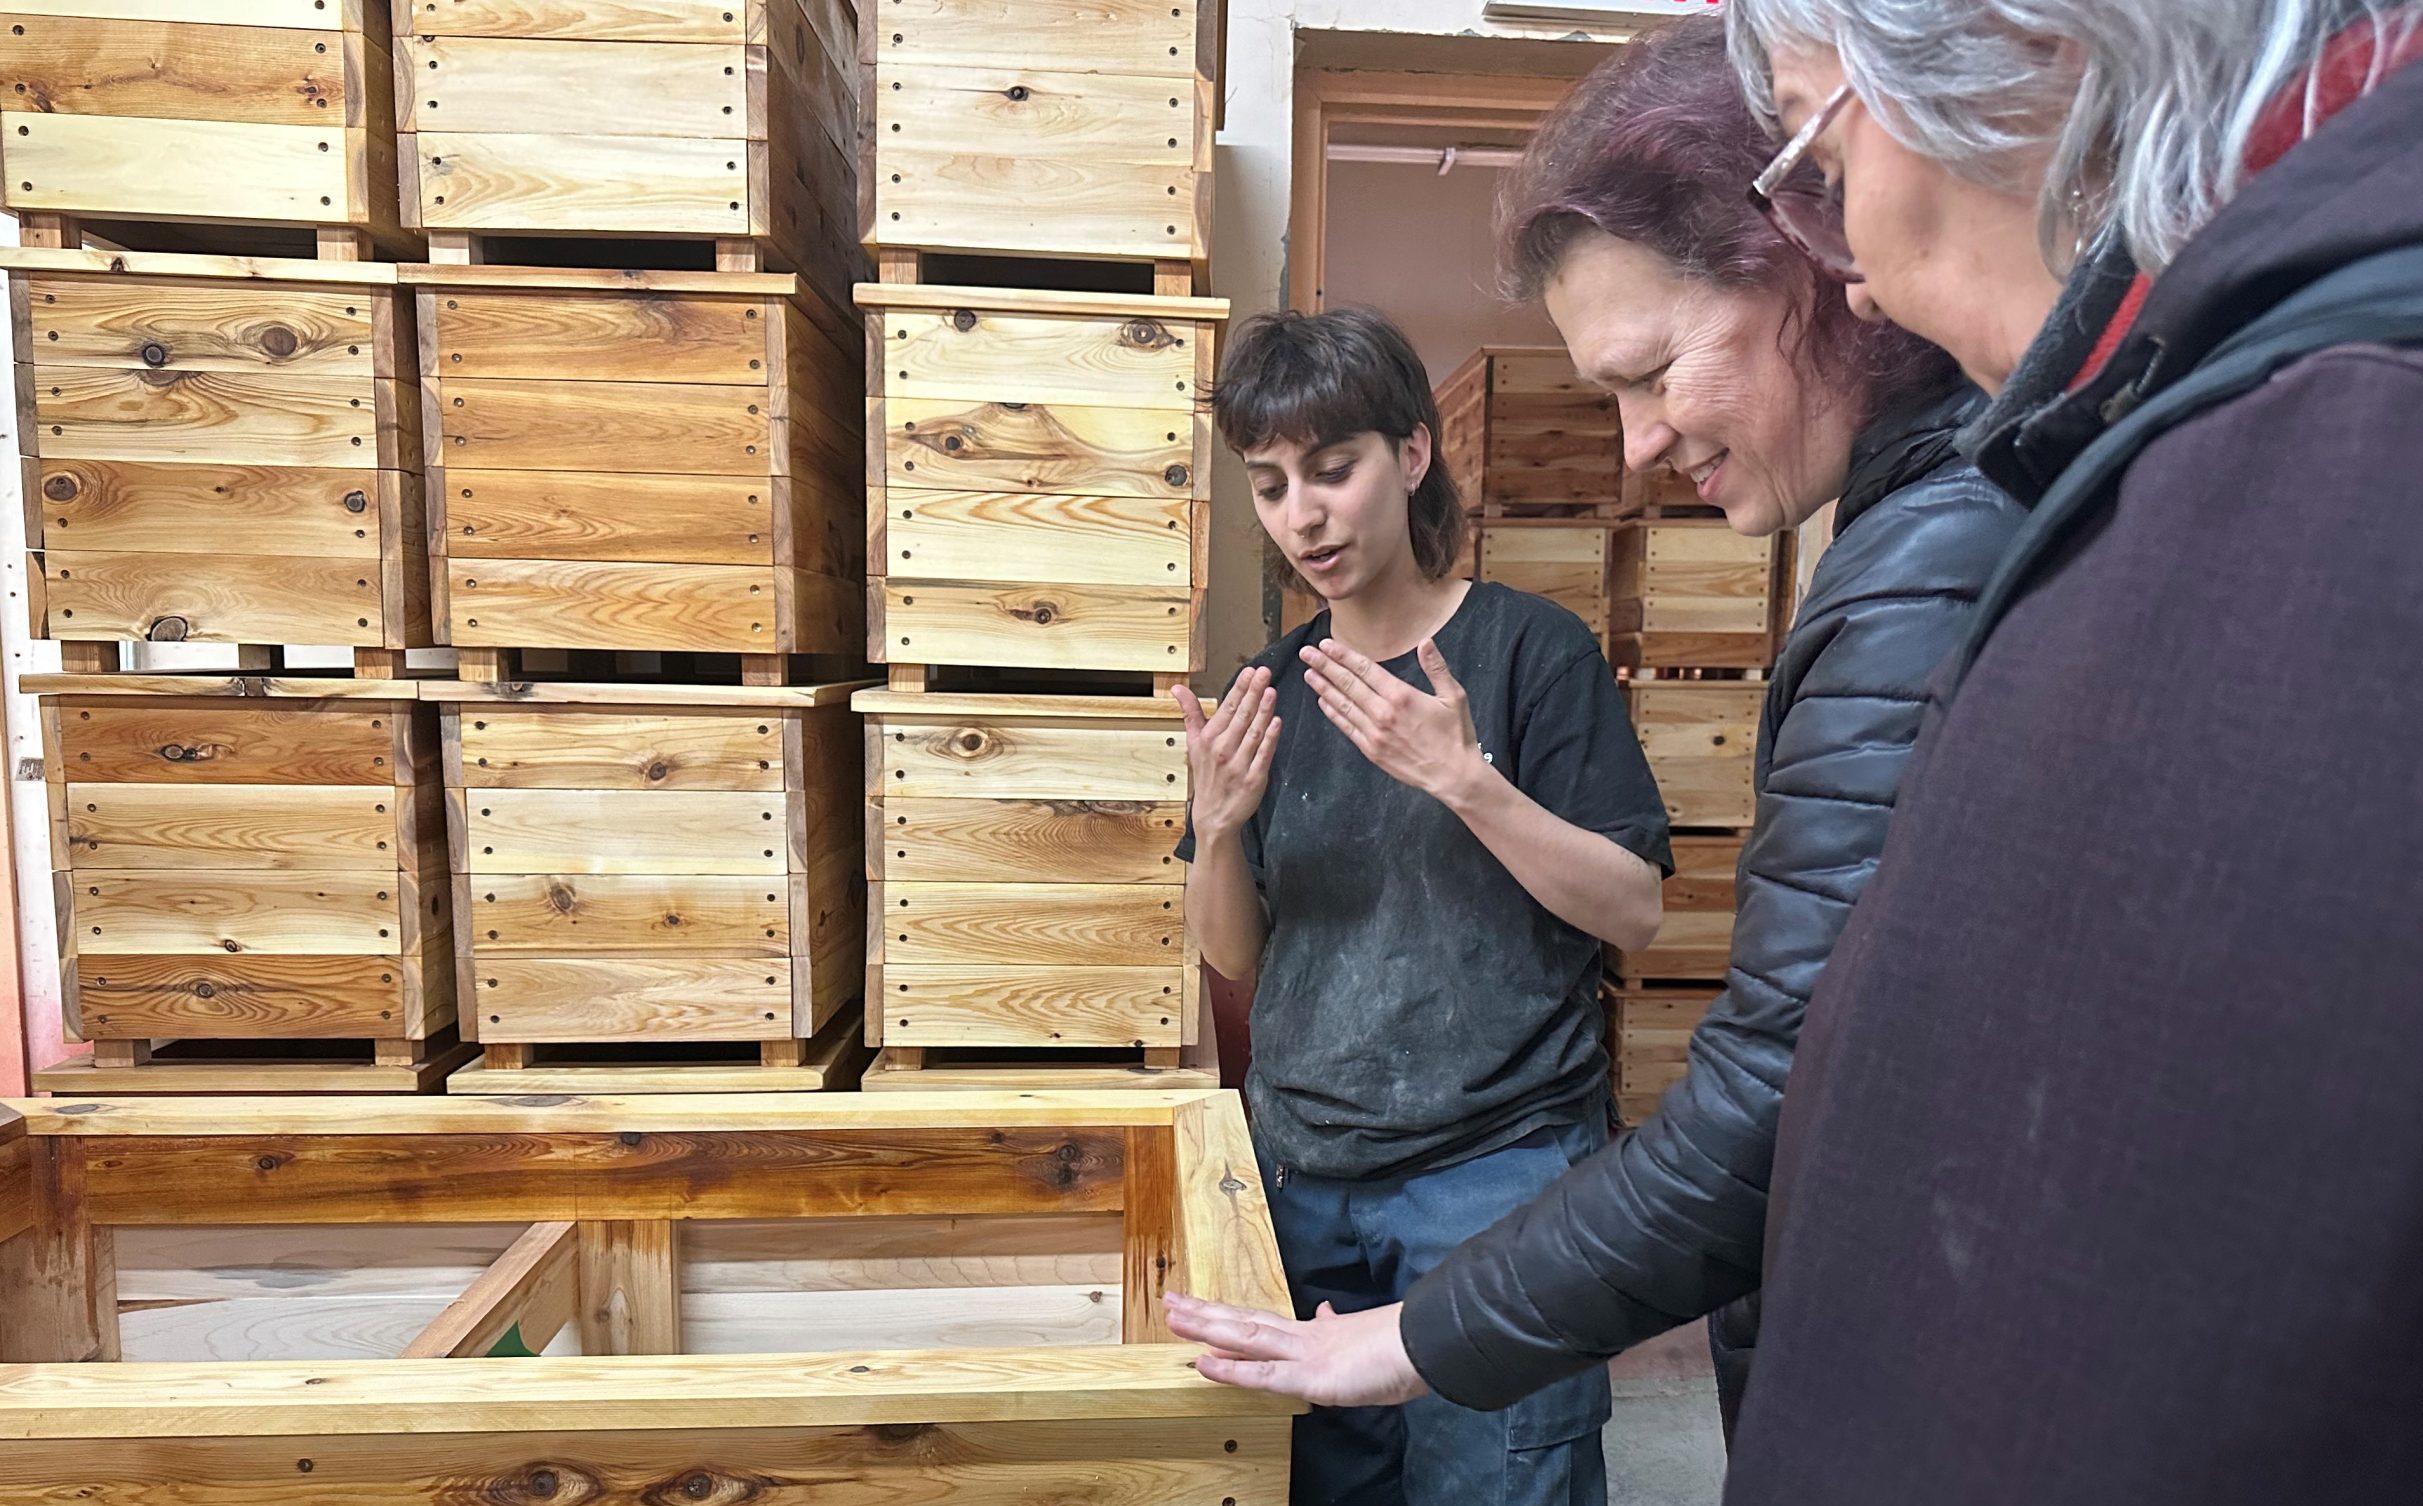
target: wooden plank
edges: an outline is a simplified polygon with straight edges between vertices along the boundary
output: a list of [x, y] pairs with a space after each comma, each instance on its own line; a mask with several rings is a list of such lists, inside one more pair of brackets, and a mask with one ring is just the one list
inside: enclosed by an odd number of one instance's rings
[[437, 407], [442, 453], [449, 467], [767, 476], [773, 472], [773, 432], [764, 392], [748, 387], [692, 383], [448, 379]]
[[474, 886], [465, 920], [478, 956], [713, 952], [736, 957], [788, 956], [790, 931], [785, 887], [758, 879], [723, 876], [490, 875]]
[[1067, 800], [1004, 801], [887, 797], [869, 837], [881, 865], [875, 870], [889, 881], [944, 880], [981, 883], [1182, 884], [1184, 873], [1172, 851], [1183, 830], [1184, 805], [1174, 802]]
[[362, 24], [359, 11], [345, 5], [331, 10], [320, 0], [11, 0], [10, 9], [15, 14], [51, 17], [165, 21], [169, 20], [220, 25], [302, 28], [331, 31]]
[[47, 366], [167, 371], [299, 371], [363, 377], [399, 374], [377, 369], [372, 314], [379, 296], [355, 289], [245, 282], [184, 283], [122, 278], [44, 278], [27, 283], [32, 336], [39, 344], [22, 354]]
[[[708, 45], [621, 40], [606, 46], [587, 40], [421, 36], [398, 38], [395, 50], [400, 76], [413, 80], [413, 90], [399, 100], [399, 132], [711, 138], [735, 142], [748, 137], [747, 49], [738, 43]], [[597, 108], [601, 100], [615, 101], [611, 111]]]
[[11, 1295], [0, 1307], [0, 1370], [25, 1363], [111, 1361], [119, 1359], [114, 1237], [93, 1219], [89, 1194], [89, 1150], [84, 1144], [43, 1139], [30, 1132], [20, 1143], [28, 1156], [16, 1183], [26, 1207], [27, 1228], [18, 1237], [0, 1242], [0, 1287]]
[[400, 488], [395, 473], [332, 468], [172, 464], [47, 458], [39, 462], [34, 507], [40, 518], [40, 541], [48, 547], [109, 552], [141, 551], [226, 558], [227, 527], [241, 518], [249, 557], [317, 556], [359, 562], [379, 556], [378, 514], [385, 494]]
[[364, 133], [338, 124], [303, 125], [0, 111], [0, 129], [7, 139], [8, 205], [11, 210], [146, 214], [156, 218], [244, 220], [320, 224], [357, 222], [349, 205], [359, 188], [347, 175]]
[[1107, 721], [1181, 724], [1184, 715], [1173, 701], [1152, 695], [1020, 694], [1013, 693], [929, 691], [898, 692], [879, 687], [854, 691], [850, 698], [854, 710], [885, 715], [920, 725], [939, 717], [972, 717], [993, 720], [1058, 723], [1079, 726]]
[[[1193, 162], [1195, 101], [1192, 78], [1059, 73], [1001, 55], [983, 64], [886, 69], [871, 109], [882, 164], [888, 169], [907, 163], [919, 169], [956, 159], [995, 157], [1184, 170]], [[1139, 200], [1138, 217], [1165, 216], [1174, 206]]]
[[1160, 1344], [1177, 1342], [1169, 1328], [1162, 1298], [1185, 1278], [1179, 1273], [1185, 1261], [1177, 1205], [1180, 1194], [1180, 1165], [1173, 1131], [1154, 1129], [1128, 1130], [1123, 1227], [1123, 1257], [1121, 1341], [1130, 1344]]
[[541, 1351], [572, 1318], [575, 1301], [575, 1225], [559, 1221], [533, 1225], [401, 1352], [403, 1358], [485, 1358], [512, 1331], [533, 1351]]
[[392, 872], [283, 873], [245, 870], [156, 873], [122, 873], [81, 869], [72, 874], [76, 951], [84, 958], [150, 954], [220, 957], [236, 954], [391, 957], [402, 950], [401, 886]]
[[1055, 801], [1064, 800], [1160, 801], [1184, 794], [1185, 765], [1182, 733], [1162, 726], [1121, 724], [1062, 726], [1020, 721], [947, 718], [923, 723], [888, 717], [870, 726], [884, 798], [933, 796]]
[[585, 1221], [576, 1225], [576, 1316], [584, 1355], [677, 1354], [681, 1352], [677, 1228], [669, 1221]]
[[874, 54], [885, 75], [938, 65], [969, 67], [996, 66], [1003, 58], [1050, 58], [1069, 71], [1188, 78], [1196, 71], [1196, 0], [963, 0], [905, 0], [886, 10]]
[[208, 1102], [259, 1094], [316, 1094], [350, 1098], [383, 1094], [410, 1096], [430, 1093], [479, 1052], [475, 1044], [466, 1042], [433, 1049], [416, 1065], [381, 1065], [374, 1061], [331, 1060], [318, 1055], [270, 1056], [229, 1048], [226, 1059], [158, 1057], [130, 1069], [107, 1068], [88, 1057], [78, 1057], [35, 1073], [35, 1087], [46, 1093], [85, 1098], [102, 1094], [190, 1096]]
[[1640, 628], [1646, 632], [1765, 634], [1768, 630], [1775, 544], [1773, 538], [1747, 539], [1721, 524], [1710, 527], [1655, 523], [1644, 525], [1645, 553], [1636, 586], [1640, 600]]
[[209, 1039], [214, 1040], [419, 1038], [453, 1018], [450, 1009], [430, 1021], [419, 1004], [419, 963], [393, 956], [314, 956], [206, 957], [139, 955], [82, 958], [71, 965], [83, 1032], [91, 1040]]
[[1674, 825], [1748, 828], [1756, 817], [1752, 778], [1758, 724], [1766, 689], [1762, 682], [1635, 682], [1627, 693], [1633, 723]]
[[0, 1109], [0, 1245], [4, 1245], [31, 1227], [34, 1215], [33, 1147], [25, 1133], [23, 1117], [8, 1109]]
[[[448, 286], [433, 303], [437, 320], [430, 342], [432, 372], [451, 379], [550, 379], [576, 369], [583, 381], [637, 380], [764, 387], [768, 381], [765, 303], [755, 298], [648, 292], [586, 294], [561, 291], [493, 292]], [[574, 96], [585, 111], [613, 95]]]
[[891, 658], [929, 663], [1137, 671], [1175, 671], [1187, 666], [1193, 619], [1193, 595], [1185, 589], [1063, 584], [995, 584], [894, 578], [883, 588], [883, 648]]
[[744, 477], [467, 469], [448, 466], [442, 476], [445, 554], [460, 559], [531, 559], [765, 565], [773, 562], [782, 484]]
[[953, 1290], [1055, 1286], [1117, 1287], [1121, 1274], [1121, 1230], [1116, 1214], [948, 1218], [865, 1218], [762, 1223], [696, 1222], [685, 1240], [684, 1292], [699, 1295]]
[[[167, 1098], [0, 1099], [26, 1120], [28, 1135], [85, 1138], [158, 1137], [192, 1139], [245, 1138], [261, 1133], [310, 1137], [339, 1134], [506, 1136], [731, 1131], [813, 1134], [906, 1129], [1083, 1128], [1169, 1125], [1177, 1108], [1203, 1095], [1193, 1088], [1167, 1088], [1131, 1094], [1004, 1092], [986, 1095], [909, 1095], [878, 1101], [858, 1097], [757, 1099], [705, 1094], [676, 1100], [600, 1093], [533, 1101], [515, 1097], [350, 1102], [255, 1096], [236, 1104]], [[229, 1219], [185, 1217], [181, 1223], [244, 1222], [241, 1200], [228, 1202]], [[601, 1207], [590, 1216], [655, 1216]]]
[[[381, 644], [387, 615], [375, 562], [364, 560], [51, 549], [41, 557], [46, 630], [52, 635], [231, 643]], [[226, 540], [224, 519], [214, 537]]]
[[1184, 1272], [1172, 1285], [1189, 1295], [1258, 1310], [1291, 1312], [1292, 1301], [1271, 1225], [1261, 1173], [1237, 1093], [1224, 1092], [1181, 1107], [1174, 1126], [1178, 1176], [1176, 1208]]
[[239, 1138], [115, 1138], [92, 1172], [91, 1216], [105, 1224], [161, 1224], [242, 1218], [253, 1223], [411, 1223], [595, 1217], [696, 1218], [1103, 1211], [1119, 1205], [1122, 1152], [1118, 1131], [1103, 1129], [909, 1129], [808, 1134], [611, 1132], [495, 1138], [453, 1135], [250, 1135]]
[[1009, 1046], [1100, 1047], [1171, 1046], [1181, 1044], [1181, 975], [1177, 967], [1073, 967], [902, 965], [886, 961], [882, 976], [883, 1034], [888, 1046]]
[[654, 709], [623, 712], [596, 712], [550, 707], [534, 709], [466, 709], [459, 717], [463, 785], [472, 789], [550, 789], [775, 791], [784, 788], [781, 715], [745, 709]]
[[887, 474], [890, 485], [917, 488], [1117, 495], [1159, 498], [1189, 498], [1196, 457], [1191, 424], [1172, 414], [1152, 410], [1040, 405], [1014, 408], [1004, 404], [904, 399], [885, 401]]
[[954, 966], [984, 964], [1127, 968], [1173, 966], [1180, 953], [1184, 931], [1182, 894], [1167, 885], [1080, 885], [887, 882], [883, 890], [882, 925], [887, 965]]
[[403, 688], [390, 680], [238, 672], [230, 674], [202, 672], [178, 673], [100, 672], [90, 673], [26, 674], [20, 682], [26, 694], [59, 697], [98, 696], [156, 696], [177, 699], [226, 698], [254, 703], [299, 700], [345, 700], [393, 702], [403, 699]]
[[425, 700], [468, 705], [690, 707], [740, 706], [765, 709], [840, 707], [872, 682], [863, 680], [780, 686], [658, 684], [556, 681], [420, 681]]
[[752, 234], [746, 143], [725, 140], [577, 134], [423, 132], [413, 138], [422, 222], [432, 229], [736, 236]]
[[472, 978], [482, 1044], [539, 1042], [680, 1041], [735, 1041], [791, 1038], [790, 965], [788, 959], [699, 957], [538, 958], [475, 956]]
[[190, 701], [69, 699], [60, 706], [60, 756], [69, 778], [83, 783], [376, 785], [397, 783], [406, 776], [391, 760], [398, 704], [324, 707], [308, 702], [215, 703]]
[[741, 42], [747, 38], [756, 9], [687, 0], [447, 0], [443, 5], [425, 0], [412, 10], [413, 29], [422, 35], [518, 37], [553, 37], [607, 41]]
[[69, 847], [79, 868], [212, 870], [237, 866], [281, 872], [335, 871], [394, 872], [397, 863], [395, 793], [392, 789], [297, 785], [163, 786], [70, 783], [67, 787]]
[[392, 426], [400, 415], [393, 383], [371, 379], [223, 371], [165, 372], [38, 366], [34, 370], [35, 410], [44, 456], [57, 459], [179, 461], [246, 466], [395, 467], [404, 461]]
[[968, 402], [1006, 401], [1192, 411], [1196, 343], [1210, 332], [1190, 321], [1140, 315], [1125, 320], [996, 312], [971, 299], [967, 307], [947, 311], [895, 309], [885, 311], [881, 354], [884, 397]]
[[1182, 587], [1189, 581], [1193, 542], [1187, 500], [1169, 497], [1065, 496], [1016, 492], [952, 492], [893, 487], [882, 504], [888, 509], [884, 557], [876, 573], [921, 579]]
[[765, 567], [495, 559], [447, 562], [452, 641], [459, 646], [540, 647], [722, 652], [786, 652], [792, 640], [777, 609], [775, 572]]
[[1485, 527], [1481, 537], [1480, 577], [1542, 596], [1575, 613], [1597, 635], [1607, 631], [1609, 614], [1608, 531], [1600, 526], [1566, 528]]
[[[1092, 1287], [1055, 1285], [911, 1291], [684, 1293], [684, 1352], [698, 1354], [1080, 1346], [1119, 1343], [1118, 1281]], [[714, 1226], [693, 1223], [684, 1232]]]
[[783, 798], [746, 792], [568, 790], [483, 790], [453, 797], [464, 801], [467, 872], [474, 874], [710, 874], [779, 876], [788, 872]]

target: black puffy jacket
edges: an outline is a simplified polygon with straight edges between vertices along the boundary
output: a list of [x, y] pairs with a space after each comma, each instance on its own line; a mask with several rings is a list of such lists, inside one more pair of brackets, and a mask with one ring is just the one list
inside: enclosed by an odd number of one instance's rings
[[2023, 520], [2023, 510], [1954, 454], [1953, 437], [1984, 401], [1969, 389], [1873, 424], [1855, 449], [1836, 532], [1772, 674], [1756, 754], [1757, 825], [1743, 853], [1729, 978], [1690, 1043], [1688, 1072], [1647, 1122], [1574, 1170], [1532, 1204], [1456, 1251], [1410, 1291], [1400, 1327], [1414, 1365], [1438, 1394], [1468, 1407], [1499, 1408], [1661, 1332], [1720, 1309], [1759, 1288], [1768, 1188], [1781, 1102], [1805, 1007], [1852, 906], [1876, 868], [1901, 771], [1918, 729], [1925, 682], [1959, 642], [1969, 610]]

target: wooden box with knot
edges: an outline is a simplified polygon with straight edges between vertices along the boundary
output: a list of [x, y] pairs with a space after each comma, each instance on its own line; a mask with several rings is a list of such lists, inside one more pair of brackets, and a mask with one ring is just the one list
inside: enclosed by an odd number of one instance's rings
[[1751, 828], [1756, 817], [1753, 774], [1759, 724], [1768, 687], [1764, 681], [1703, 679], [1634, 681], [1626, 688], [1629, 713], [1674, 828], [1739, 831]]

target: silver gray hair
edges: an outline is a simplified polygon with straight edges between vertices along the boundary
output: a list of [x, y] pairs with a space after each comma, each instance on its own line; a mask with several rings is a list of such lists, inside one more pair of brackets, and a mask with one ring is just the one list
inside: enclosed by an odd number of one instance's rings
[[2375, 29], [2375, 82], [2396, 49], [2423, 27], [2423, 9], [2403, 0], [1730, 0], [1726, 8], [1734, 64], [1754, 108], [1772, 121], [1771, 58], [1780, 51], [1833, 48], [1862, 103], [1900, 143], [1967, 179], [2005, 189], [2023, 189], [2043, 173], [2037, 225], [2049, 267], [2065, 273], [2079, 246], [2115, 225], [2142, 269], [2159, 272], [2243, 185], [2248, 140], [2275, 97], [2303, 86], [2309, 121], [2314, 110], [2315, 64], [2335, 36], [2359, 24]]

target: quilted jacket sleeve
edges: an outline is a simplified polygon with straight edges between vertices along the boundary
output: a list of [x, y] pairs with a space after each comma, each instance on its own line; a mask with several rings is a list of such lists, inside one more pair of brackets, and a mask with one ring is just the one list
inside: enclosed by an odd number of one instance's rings
[[1965, 615], [2022, 518], [2019, 508], [1963, 464], [1880, 499], [1830, 549], [1778, 664], [1762, 744], [1755, 831], [1744, 851], [1728, 980], [1690, 1043], [1687, 1074], [1646, 1123], [1575, 1169], [1540, 1198], [1456, 1251], [1412, 1289], [1400, 1325], [1413, 1362], [1434, 1391], [1464, 1406], [1497, 1409], [1665, 1330], [1705, 1315], [1759, 1287], [1769, 1177], [1781, 1101], [1807, 999], [1882, 851], [1896, 787], [1918, 728], [1926, 681], [1958, 639]]

